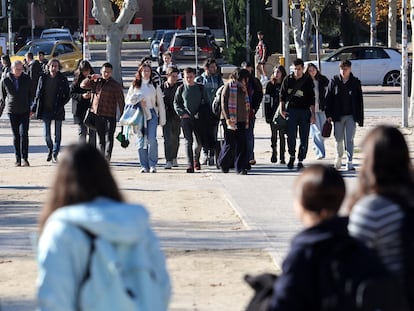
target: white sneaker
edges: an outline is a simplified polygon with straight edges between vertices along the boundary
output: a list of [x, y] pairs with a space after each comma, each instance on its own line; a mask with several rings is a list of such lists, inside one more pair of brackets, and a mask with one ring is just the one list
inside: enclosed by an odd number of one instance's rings
[[140, 171], [142, 173], [148, 173], [149, 172], [147, 168], [143, 167], [142, 167]]
[[150, 173], [156, 173], [157, 172], [156, 167], [151, 167], [150, 169]]
[[176, 158], [175, 157], [172, 161], [172, 166], [174, 167], [178, 167], [178, 163]]
[[172, 167], [173, 166], [171, 161], [167, 161], [164, 168], [167, 169], [171, 169]]
[[338, 157], [335, 159], [335, 161], [334, 166], [336, 170], [340, 170], [342, 165], [342, 159]]

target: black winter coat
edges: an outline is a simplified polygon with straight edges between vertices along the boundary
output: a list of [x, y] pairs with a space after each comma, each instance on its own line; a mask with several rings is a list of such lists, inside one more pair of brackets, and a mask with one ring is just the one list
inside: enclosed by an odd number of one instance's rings
[[[69, 94], [69, 84], [67, 78], [60, 72], [57, 73], [58, 84], [57, 88], [56, 97], [54, 101], [53, 112], [52, 116], [47, 116], [54, 120], [65, 120], [65, 111], [64, 107], [70, 99]], [[45, 117], [43, 109], [44, 109], [43, 104], [46, 97], [51, 95], [46, 93], [44, 82], [48, 75], [43, 73], [39, 79], [38, 86], [34, 102], [32, 108], [32, 112], [36, 113], [36, 119], [42, 119]]]
[[[337, 75], [332, 78], [329, 85], [328, 92], [326, 100], [326, 108], [325, 110], [327, 118], [331, 117], [334, 122], [340, 121], [342, 116], [341, 113], [341, 103], [340, 99], [338, 95], [338, 89], [344, 85], [340, 76]], [[362, 89], [360, 80], [351, 73], [347, 85], [349, 82], [350, 87], [352, 106], [352, 113], [354, 120], [358, 125], [362, 127], [364, 122], [364, 110]]]
[[70, 97], [72, 100], [72, 112], [74, 119], [74, 123], [76, 124], [82, 124], [85, 117], [87, 109], [91, 107], [91, 99], [86, 99], [82, 97], [83, 94], [88, 92], [89, 90], [84, 89], [80, 88], [81, 79], [77, 79], [79, 80], [73, 82], [70, 87]]
[[6, 112], [9, 113], [17, 114], [30, 113], [30, 106], [32, 103], [32, 82], [29, 76], [25, 74], [21, 75], [18, 80], [19, 85], [19, 89], [17, 91], [11, 74], [9, 71], [1, 81], [1, 92], [0, 101], [1, 99], [0, 111], [2, 112], [4, 107], [6, 107]]

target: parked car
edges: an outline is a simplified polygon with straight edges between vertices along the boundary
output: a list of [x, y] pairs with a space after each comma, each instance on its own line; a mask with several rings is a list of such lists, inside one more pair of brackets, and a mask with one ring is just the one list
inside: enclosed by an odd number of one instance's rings
[[49, 28], [51, 29], [47, 29], [43, 30], [40, 36], [41, 39], [62, 40], [74, 41], [73, 40], [73, 38], [69, 29], [65, 28]]
[[180, 30], [176, 29], [178, 30], [166, 30], [163, 35], [161, 39], [159, 44], [159, 48], [158, 61], [159, 65], [163, 65], [162, 54], [169, 49], [170, 43], [175, 33], [178, 33], [183, 31], [184, 30]]
[[74, 42], [66, 40], [52, 40], [38, 39], [30, 42], [25, 45], [13, 56], [11, 56], [11, 61], [19, 60], [23, 61], [26, 53], [28, 52], [32, 52], [36, 59], [39, 51], [44, 51], [46, 59], [57, 58], [60, 62], [62, 66], [62, 72], [66, 73], [70, 73], [74, 71], [83, 57], [82, 52], [79, 48]]
[[[213, 40], [214, 42], [215, 38], [209, 27], [205, 26], [198, 26], [197, 29], [197, 33], [203, 33], [205, 34], [209, 37], [212, 42]], [[194, 33], [195, 31], [195, 27], [193, 26], [191, 26], [186, 28], [186, 31], [192, 32]]]
[[212, 45], [207, 35], [201, 33], [197, 35], [197, 50], [195, 50], [195, 37], [194, 33], [189, 32], [187, 33], [176, 33], [173, 37], [171, 41], [169, 49], [168, 49], [171, 53], [173, 62], [177, 64], [180, 62], [195, 62], [195, 56], [197, 55], [198, 60], [204, 60], [208, 58], [214, 58], [215, 53], [215, 49]]
[[155, 30], [153, 36], [147, 39], [150, 41], [151, 41], [150, 46], [150, 51], [152, 59], [153, 60], [158, 60], [159, 50], [159, 44], [162, 37], [165, 31], [164, 29], [157, 29], [159, 30]]
[[40, 36], [44, 28], [35, 27], [33, 30], [33, 38], [32, 35], [32, 30], [31, 26], [20, 26], [19, 31], [15, 34], [14, 47], [14, 51], [18, 51], [21, 47], [25, 45], [28, 41], [40, 38]]
[[352, 73], [361, 80], [362, 85], [373, 85], [396, 86], [401, 86], [401, 75], [400, 71], [401, 65], [401, 54], [398, 50], [390, 48], [374, 46], [347, 46], [336, 50], [332, 53], [327, 55], [321, 59], [321, 72], [329, 78], [332, 78], [334, 75], [339, 74], [339, 63], [343, 60], [349, 59], [352, 63]]

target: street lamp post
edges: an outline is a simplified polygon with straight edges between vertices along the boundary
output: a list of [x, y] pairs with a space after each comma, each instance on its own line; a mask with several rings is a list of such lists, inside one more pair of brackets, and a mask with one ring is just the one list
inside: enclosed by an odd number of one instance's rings
[[11, 0], [8, 0], [7, 12], [8, 16], [8, 40], [9, 50], [8, 54], [11, 55], [15, 54], [14, 53], [13, 37], [12, 26], [12, 7]]

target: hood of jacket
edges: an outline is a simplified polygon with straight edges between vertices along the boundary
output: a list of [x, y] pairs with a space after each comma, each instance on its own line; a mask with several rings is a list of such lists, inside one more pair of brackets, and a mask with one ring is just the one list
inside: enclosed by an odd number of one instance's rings
[[49, 218], [48, 222], [55, 221], [63, 222], [80, 227], [96, 235], [115, 243], [135, 243], [145, 236], [149, 227], [149, 214], [143, 206], [114, 201], [109, 199], [100, 197], [93, 201], [64, 207], [57, 210]]

